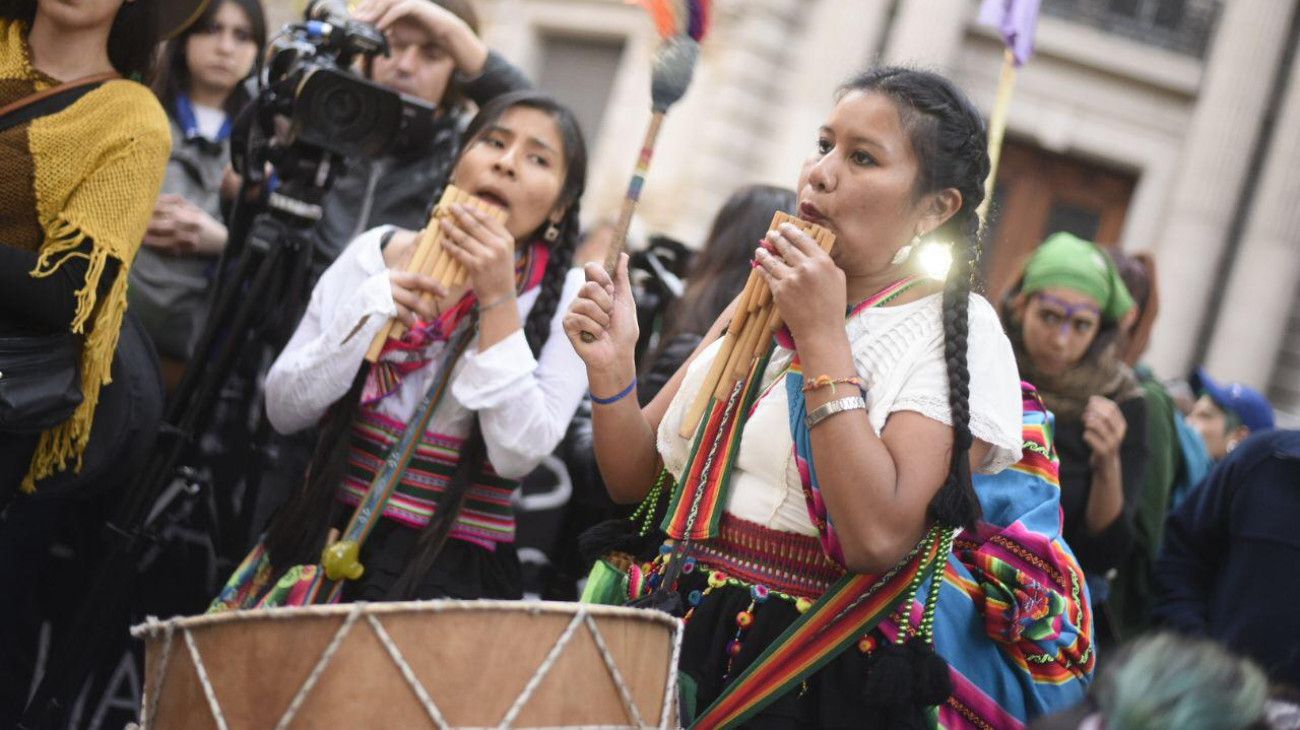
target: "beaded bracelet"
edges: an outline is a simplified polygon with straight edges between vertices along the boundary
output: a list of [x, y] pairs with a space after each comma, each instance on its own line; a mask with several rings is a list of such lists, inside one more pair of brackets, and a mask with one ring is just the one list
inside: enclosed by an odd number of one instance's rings
[[620, 401], [634, 391], [637, 385], [637, 379], [634, 377], [629, 385], [621, 391], [615, 395], [607, 398], [600, 398], [589, 392], [590, 397], [593, 403], [601, 405], [608, 405]]
[[833, 378], [828, 375], [823, 374], [807, 380], [803, 386], [802, 390], [806, 393], [829, 386], [833, 395], [836, 393], [836, 384], [850, 384], [855, 386], [860, 390], [865, 391], [865, 385], [863, 381], [860, 377], [854, 376], [838, 378]]

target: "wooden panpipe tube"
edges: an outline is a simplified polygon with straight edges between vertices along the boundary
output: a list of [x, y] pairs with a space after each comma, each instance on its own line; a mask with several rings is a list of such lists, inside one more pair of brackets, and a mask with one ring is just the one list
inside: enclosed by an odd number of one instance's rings
[[[770, 288], [755, 269], [747, 280], [739, 300], [736, 312], [724, 336], [724, 340], [700, 388], [682, 420], [680, 435], [686, 439], [693, 436], [711, 400], [728, 398], [738, 381], [745, 379], [755, 359], [765, 354], [772, 345], [771, 335], [781, 326], [781, 318], [772, 299]], [[782, 211], [777, 211], [768, 230], [775, 229], [785, 222], [791, 222], [812, 237], [824, 251], [829, 251], [835, 242], [834, 234], [821, 227], [790, 215]]]
[[[701, 389], [683, 419], [682, 435], [687, 438], [691, 436], [708, 403], [713, 387], [721, 378], [723, 370], [729, 362], [738, 338], [738, 330], [749, 315], [749, 305], [756, 293], [761, 278], [755, 270], [750, 276], [740, 296], [735, 313], [724, 334], [718, 355], [712, 362]], [[685, 424], [692, 424], [689, 432], [685, 429]]]
[[[449, 288], [462, 285], [468, 280], [466, 272], [445, 249], [442, 244], [444, 237], [440, 223], [443, 218], [451, 215], [450, 209], [453, 204], [460, 204], [477, 209], [501, 221], [505, 220], [506, 212], [501, 208], [476, 197], [452, 185], [448, 185], [430, 217], [428, 224], [421, 233], [414, 252], [404, 270], [427, 276]], [[407, 328], [395, 317], [385, 324], [376, 335], [366, 355], [366, 360], [373, 363], [377, 360], [385, 344], [390, 337], [402, 337]], [[433, 295], [426, 292], [421, 295], [421, 301], [427, 303], [433, 299]]]

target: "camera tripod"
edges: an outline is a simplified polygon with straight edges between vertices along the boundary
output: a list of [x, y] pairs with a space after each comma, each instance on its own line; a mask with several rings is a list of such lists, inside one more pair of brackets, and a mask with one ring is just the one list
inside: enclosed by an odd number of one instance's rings
[[197, 471], [188, 464], [198, 456], [199, 437], [209, 428], [223, 388], [239, 366], [261, 369], [268, 349], [278, 351], [294, 325], [304, 299], [314, 252], [313, 226], [322, 217], [320, 204], [339, 161], [330, 153], [313, 149], [289, 149], [278, 168], [284, 177], [279, 188], [266, 196], [265, 209], [250, 218], [243, 213], [243, 189], [230, 223], [231, 239], [219, 265], [220, 274], [208, 318], [195, 347], [193, 358], [168, 406], [152, 454], [104, 527], [104, 559], [62, 639], [54, 644], [49, 663], [18, 727], [27, 730], [49, 727], [61, 721], [86, 678], [130, 618], [132, 590], [142, 552], [158, 542], [176, 491], [167, 488], [178, 479], [193, 483]]

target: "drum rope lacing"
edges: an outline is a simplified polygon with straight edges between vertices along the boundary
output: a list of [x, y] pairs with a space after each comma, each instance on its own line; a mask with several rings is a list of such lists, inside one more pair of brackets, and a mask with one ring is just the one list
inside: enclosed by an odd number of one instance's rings
[[421, 704], [431, 720], [439, 730], [447, 730], [450, 726], [419, 680], [394, 641], [378, 620], [374, 614], [368, 614], [367, 619], [379, 640], [385, 648]]
[[215, 721], [219, 730], [228, 730], [228, 726], [215, 695], [215, 690], [207, 674], [205, 666], [199, 653], [191, 632], [187, 630], [182, 633], [199, 680]]
[[[144, 718], [146, 722], [151, 718], [156, 716], [157, 705], [171, 652], [172, 642], [174, 634], [174, 627], [170, 624], [165, 624], [163, 628], [163, 645], [161, 650], [162, 660], [158, 662], [158, 666], [155, 676], [154, 687], [155, 691], [151, 693], [147, 684], [143, 690], [142, 704], [145, 710]], [[151, 616], [147, 620], [146, 624], [153, 629], [162, 624], [157, 619]]]
[[[361, 616], [365, 603], [356, 603], [346, 617], [307, 678], [296, 694], [276, 726], [276, 730], [286, 730], [301, 707], [306, 698], [332, 660], [338, 649], [356, 621]], [[190, 633], [186, 631], [187, 638]]]
[[[446, 730], [451, 727], [418, 679], [398, 647], [376, 616], [365, 611], [385, 613], [400, 606], [394, 603], [377, 605], [358, 602], [353, 604], [330, 642], [276, 725], [277, 730], [287, 729], [359, 617], [365, 613], [367, 621], [430, 719], [439, 730]], [[617, 663], [605, 642], [588, 607], [579, 606], [577, 611], [498, 726], [499, 730], [510, 728], [568, 645], [579, 625], [586, 626], [615, 686], [628, 717], [638, 729], [647, 727], [617, 667]], [[171, 659], [174, 622], [163, 622], [148, 616], [144, 624], [132, 628], [131, 633], [138, 638], [163, 634], [163, 644], [152, 692], [144, 688], [142, 727], [150, 728], [155, 720], [163, 682]], [[182, 634], [214, 720], [220, 730], [229, 729], [190, 628], [182, 627]], [[668, 728], [676, 689], [676, 668], [681, 652], [681, 626], [676, 622], [668, 675], [659, 727]], [[226, 618], [247, 619], [263, 618], [285, 619], [293, 616], [273, 609], [264, 612], [228, 614]], [[337, 613], [337, 607], [312, 607], [323, 609], [311, 613]], [[497, 603], [490, 600], [476, 603]], [[209, 621], [195, 622], [201, 626]]]
[[624, 683], [613, 659], [593, 621], [584, 610], [579, 609], [548, 654], [519, 695], [499, 725], [497, 730], [508, 730], [565, 649], [579, 625], [585, 623], [588, 627], [599, 652], [615, 683], [625, 710], [638, 729], [646, 726]]

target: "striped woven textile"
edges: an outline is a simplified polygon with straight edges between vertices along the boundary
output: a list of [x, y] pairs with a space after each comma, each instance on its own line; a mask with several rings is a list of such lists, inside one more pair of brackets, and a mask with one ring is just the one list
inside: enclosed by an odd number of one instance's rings
[[[459, 459], [462, 439], [431, 433], [425, 434], [393, 493], [384, 506], [383, 516], [419, 529], [429, 523], [439, 496], [446, 488]], [[492, 549], [499, 543], [513, 543], [515, 536], [515, 522], [511, 497], [519, 482], [496, 475], [489, 464], [485, 464], [478, 482], [471, 486], [450, 536]], [[363, 409], [353, 425], [347, 469], [337, 497], [350, 507], [359, 504], [381, 466], [389, 449], [400, 437], [404, 424], [369, 409]]]
[[[1093, 673], [1092, 617], [1082, 569], [1061, 536], [1059, 485], [1049, 415], [1033, 387], [1023, 383], [1023, 449], [1021, 462], [997, 475], [974, 475], [974, 485], [985, 515], [975, 531], [960, 534], [948, 561], [935, 614], [934, 647], [949, 663], [955, 691], [936, 714], [937, 727], [1018, 730], [1032, 718], [1071, 707], [1083, 698]], [[791, 689], [805, 671], [814, 671], [856, 635], [845, 631], [856, 624], [859, 632], [877, 630], [892, 641], [899, 629], [892, 602], [903, 588], [895, 574], [881, 584], [866, 576], [849, 576], [827, 592], [832, 606], [816, 604], [695, 720], [693, 727], [734, 727], [754, 715], [772, 699]], [[930, 585], [924, 580], [911, 608], [912, 621], [919, 620]], [[835, 605], [856, 600], [856, 616], [835, 610]], [[921, 562], [914, 557], [899, 568], [899, 573], [915, 573]]]
[[723, 513], [718, 537], [691, 547], [691, 555], [701, 563], [747, 583], [759, 585], [794, 596], [816, 599], [845, 574], [843, 568], [827, 558], [817, 537], [778, 531]]
[[[976, 531], [962, 533], [955, 543], [942, 586], [935, 619], [935, 646], [949, 663], [956, 690], [938, 714], [941, 728], [1021, 728], [1034, 717], [1072, 707], [1083, 698], [1096, 665], [1091, 636], [1093, 621], [1082, 569], [1062, 537], [1057, 466], [1047, 410], [1031, 385], [1023, 384], [1023, 454], [1020, 462], [996, 475], [974, 474], [974, 485], [985, 514]], [[881, 625], [885, 634], [892, 637], [898, 629], [891, 618]], [[928, 585], [917, 596], [917, 611], [928, 591]]]

